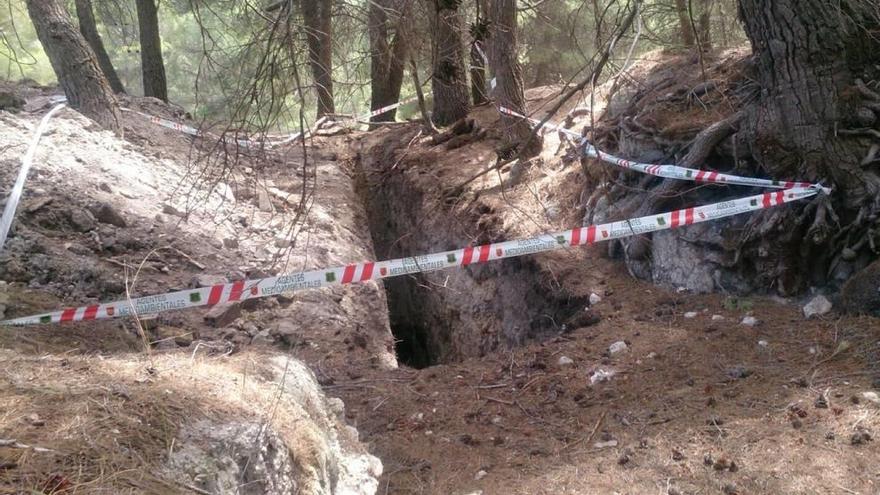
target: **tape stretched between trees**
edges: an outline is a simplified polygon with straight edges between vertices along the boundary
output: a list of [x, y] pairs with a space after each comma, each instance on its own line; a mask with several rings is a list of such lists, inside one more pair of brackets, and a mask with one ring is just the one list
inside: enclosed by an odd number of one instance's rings
[[[659, 177], [705, 183], [713, 183], [760, 187], [781, 189], [800, 188], [813, 188], [821, 190], [824, 194], [829, 194], [832, 190], [819, 184], [812, 184], [807, 182], [781, 181], [757, 178], [745, 177], [711, 171], [687, 168], [675, 165], [649, 164], [632, 161], [601, 151], [584, 139], [579, 133], [555, 124], [547, 123], [544, 127], [562, 132], [570, 136], [582, 141], [582, 155], [597, 159], [619, 167]], [[534, 125], [539, 125], [540, 121], [529, 117], [505, 107], [499, 107], [500, 112], [510, 116], [525, 119]]]
[[531, 239], [508, 241], [412, 257], [376, 262], [368, 262], [252, 280], [246, 280], [200, 288], [74, 308], [8, 320], [0, 323], [7, 326], [15, 326], [97, 320], [133, 315], [154, 314], [172, 310], [236, 302], [307, 289], [354, 283], [470, 265], [537, 253], [593, 244], [599, 242], [705, 222], [769, 208], [816, 195], [820, 192], [815, 188], [792, 188], [718, 203], [543, 235]]

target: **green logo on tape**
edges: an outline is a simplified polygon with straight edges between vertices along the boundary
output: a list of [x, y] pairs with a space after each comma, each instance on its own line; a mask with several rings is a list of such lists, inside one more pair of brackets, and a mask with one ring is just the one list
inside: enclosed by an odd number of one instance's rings
[[196, 292], [194, 292], [189, 294], [189, 298], [191, 303], [197, 303], [201, 301], [201, 297], [200, 293]]
[[752, 199], [750, 202], [751, 206], [757, 206], [757, 201], [756, 199]]
[[51, 316], [47, 315], [40, 317], [40, 323], [46, 324], [47, 323], [51, 323], [52, 319]]
[[447, 262], [451, 263], [455, 263], [457, 260], [455, 254], [447, 254]]
[[557, 243], [561, 245], [566, 244], [566, 240], [564, 236], [560, 235], [561, 236], [557, 236], [556, 239]]
[[667, 225], [666, 224], [665, 218], [661, 216], [657, 217], [656, 216], [656, 220], [658, 224], [658, 225], [663, 226]]
[[326, 281], [329, 282], [333, 282], [337, 279], [336, 278], [335, 272], [327, 272], [325, 275]]

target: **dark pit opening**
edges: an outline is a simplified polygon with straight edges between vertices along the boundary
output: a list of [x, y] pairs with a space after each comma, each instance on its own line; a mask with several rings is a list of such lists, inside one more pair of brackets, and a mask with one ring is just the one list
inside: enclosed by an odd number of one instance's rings
[[418, 289], [416, 281], [419, 275], [386, 279], [384, 280], [389, 310], [389, 316], [391, 329], [395, 342], [395, 349], [398, 360], [402, 364], [419, 369], [438, 364], [439, 358], [436, 346], [432, 341], [432, 334], [429, 325], [421, 312], [424, 308], [419, 304], [417, 293]]

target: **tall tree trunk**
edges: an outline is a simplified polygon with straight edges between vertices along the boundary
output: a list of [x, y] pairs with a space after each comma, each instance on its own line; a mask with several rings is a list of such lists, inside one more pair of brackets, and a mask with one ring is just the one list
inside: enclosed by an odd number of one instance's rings
[[[491, 33], [489, 38], [490, 48], [489, 58], [493, 73], [497, 80], [496, 100], [499, 105], [509, 108], [517, 112], [525, 114], [524, 90], [520, 65], [518, 61], [517, 40], [517, 0], [492, 0], [490, 9]], [[505, 139], [509, 144], [522, 143], [531, 135], [531, 126], [522, 119], [501, 114], [501, 124]], [[536, 156], [542, 149], [542, 139], [537, 136], [528, 143], [528, 147], [519, 150], [522, 156], [527, 157]]]
[[[861, 167], [860, 162], [870, 144], [866, 139], [847, 135], [847, 129], [876, 126], [880, 115], [880, 97], [871, 98], [858, 90], [857, 78], [874, 71], [872, 77], [878, 77], [876, 65], [880, 60], [880, 42], [868, 33], [880, 30], [880, 20], [874, 6], [861, 0], [830, 1], [826, 0], [739, 0], [739, 12], [754, 52], [756, 79], [761, 87], [759, 103], [747, 109], [747, 117], [740, 131], [740, 142], [750, 143], [752, 156], [769, 176], [781, 179], [822, 180], [836, 189], [830, 198], [842, 225], [850, 224], [851, 234], [870, 232], [878, 227], [880, 179], [873, 171]], [[816, 281], [807, 279], [818, 270], [824, 276], [835, 255], [845, 248], [868, 251], [866, 246], [853, 247], [860, 235], [832, 236], [826, 207], [818, 206], [814, 220], [810, 218], [804, 228], [792, 229], [793, 213], [787, 211], [789, 228], [781, 227], [773, 245], [789, 245], [796, 256], [773, 260], [777, 265], [763, 270], [775, 275], [782, 292], [795, 292]]]
[[333, 0], [302, 0], [302, 12], [304, 20], [310, 63], [317, 94], [317, 116], [321, 117], [335, 112], [333, 93], [332, 64], [332, 43], [333, 39], [332, 26], [332, 16]]
[[486, 56], [487, 47], [486, 42], [489, 34], [490, 24], [488, 17], [488, 2], [484, 0], [477, 0], [475, 4], [476, 8], [476, 18], [470, 29], [471, 40], [470, 57], [471, 92], [474, 106], [478, 106], [489, 102], [486, 86], [486, 74], [488, 67]]
[[105, 76], [99, 67], [96, 57], [83, 36], [75, 27], [67, 11], [60, 0], [27, 0], [27, 6], [29, 15], [36, 29], [37, 34], [50, 61], [60, 84], [64, 90], [70, 106], [78, 109], [85, 115], [96, 121], [105, 128], [121, 133], [122, 123], [118, 102]]
[[[370, 4], [368, 18], [368, 33], [370, 38], [371, 72], [371, 109], [374, 110], [399, 102], [404, 75], [404, 70], [408, 49], [406, 26], [409, 0], [372, 0]], [[397, 109], [370, 118], [373, 122], [395, 121]], [[388, 31], [393, 27], [393, 35]]]
[[91, 0], [76, 0], [75, 3], [79, 26], [80, 31], [95, 54], [100, 67], [107, 78], [112, 90], [116, 93], [125, 93], [124, 88], [105, 48], [97, 28], [92, 6]]
[[698, 43], [701, 50], [706, 51], [711, 50], [712, 45], [711, 32], [711, 11], [713, 7], [713, 0], [699, 0], [700, 8], [697, 26], [698, 39]]
[[689, 0], [675, 0], [675, 8], [679, 21], [681, 40], [683, 45], [690, 48], [695, 46], [695, 37], [689, 11]]
[[167, 85], [164, 64], [162, 56], [157, 7], [156, 0], [136, 0], [138, 18], [144, 95], [157, 98], [168, 102]]
[[434, 0], [433, 17], [433, 61], [432, 90], [434, 98], [433, 120], [440, 125], [449, 125], [466, 116], [469, 109], [469, 99], [462, 32], [463, 22], [459, 9], [460, 0]]

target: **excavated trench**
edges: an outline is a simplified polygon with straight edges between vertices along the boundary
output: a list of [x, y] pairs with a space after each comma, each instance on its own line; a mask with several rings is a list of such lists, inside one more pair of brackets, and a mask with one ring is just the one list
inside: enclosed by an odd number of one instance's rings
[[[392, 331], [399, 362], [412, 367], [419, 368], [481, 356], [495, 350], [519, 346], [530, 340], [546, 338], [584, 325], [586, 298], [573, 296], [562, 288], [528, 256], [453, 269], [384, 279]], [[497, 231], [498, 218], [484, 207], [477, 207], [472, 212], [452, 212], [439, 196], [437, 183], [419, 176], [426, 168], [413, 164], [396, 166], [395, 151], [402, 146], [399, 136], [389, 136], [385, 142], [371, 147], [364, 145], [358, 154], [356, 177], [357, 189], [365, 204], [377, 259], [397, 258], [459, 248], [474, 243], [486, 243], [504, 240], [504, 233]]]

